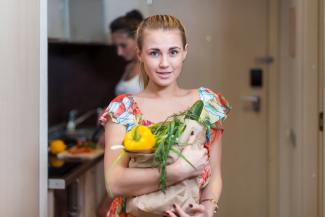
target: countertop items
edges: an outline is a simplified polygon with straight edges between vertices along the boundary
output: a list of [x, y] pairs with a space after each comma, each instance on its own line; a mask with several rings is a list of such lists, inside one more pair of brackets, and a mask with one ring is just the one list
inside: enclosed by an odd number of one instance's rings
[[88, 170], [95, 166], [98, 163], [103, 160], [104, 152], [98, 150], [95, 155], [92, 159], [78, 158], [76, 155], [75, 159], [68, 158], [66, 159], [60, 159], [55, 156], [49, 155], [48, 177], [48, 189], [66, 189], [66, 187], [79, 177], [83, 175]]

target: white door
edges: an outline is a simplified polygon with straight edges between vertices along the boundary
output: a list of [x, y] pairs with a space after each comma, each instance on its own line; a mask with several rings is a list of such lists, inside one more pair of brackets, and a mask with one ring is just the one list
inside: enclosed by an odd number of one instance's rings
[[[267, 117], [266, 96], [267, 90], [267, 66], [263, 63], [263, 58], [267, 56], [268, 32], [268, 0], [206, 0], [202, 1], [194, 0], [171, 0], [157, 1], [153, 0], [153, 4], [149, 8], [149, 14], [171, 14], [180, 18], [186, 26], [189, 38], [189, 56], [185, 63], [184, 74], [181, 81], [185, 86], [194, 87], [203, 85], [220, 92], [229, 100], [233, 108], [224, 126], [222, 167], [223, 179], [223, 193], [220, 202], [220, 210], [219, 217], [268, 217], [268, 196], [267, 131]], [[262, 86], [254, 88], [250, 85], [250, 71], [254, 71], [257, 84], [258, 82], [258, 74], [262, 72]], [[255, 111], [252, 107], [252, 101], [260, 98], [260, 105], [256, 104]]]

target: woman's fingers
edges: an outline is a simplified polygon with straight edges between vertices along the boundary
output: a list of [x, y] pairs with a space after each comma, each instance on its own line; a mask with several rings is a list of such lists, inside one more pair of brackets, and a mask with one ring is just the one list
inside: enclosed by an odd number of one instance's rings
[[195, 204], [191, 204], [189, 205], [191, 213], [192, 212], [204, 212], [205, 210], [205, 206], [201, 204], [193, 203]]
[[[164, 212], [164, 216], [173, 217], [179, 217], [177, 215], [172, 212], [172, 211], [169, 210]], [[167, 214], [167, 215], [166, 216], [166, 214]]]
[[[166, 214], [171, 217], [191, 217], [177, 204], [176, 203], [174, 207], [175, 211], [174, 212], [171, 210], [165, 211]], [[205, 208], [204, 205], [199, 204], [195, 203], [189, 205], [190, 210], [189, 208], [190, 213], [199, 213], [203, 214], [205, 212]]]
[[189, 215], [185, 213], [185, 211], [177, 204], [176, 203], [174, 207], [177, 213], [180, 217], [189, 217]]
[[189, 217], [191, 216], [186, 213], [185, 212], [178, 204], [174, 204], [173, 207], [174, 207], [174, 211], [171, 210], [165, 211], [166, 214], [171, 217]]

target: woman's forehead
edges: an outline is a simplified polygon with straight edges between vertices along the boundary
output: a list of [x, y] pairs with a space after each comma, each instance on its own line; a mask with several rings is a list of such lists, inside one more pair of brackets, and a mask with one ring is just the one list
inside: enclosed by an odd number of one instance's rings
[[181, 32], [177, 29], [147, 29], [144, 31], [143, 38], [143, 47], [147, 49], [154, 48], [176, 47], [182, 47], [182, 41]]

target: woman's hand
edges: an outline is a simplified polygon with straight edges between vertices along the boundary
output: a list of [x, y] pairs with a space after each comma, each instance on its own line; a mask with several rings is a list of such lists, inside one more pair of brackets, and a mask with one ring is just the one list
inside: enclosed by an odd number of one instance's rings
[[185, 213], [185, 212], [179, 205], [175, 204], [175, 206], [174, 210], [168, 210], [164, 212], [164, 216], [175, 217], [213, 217], [213, 212], [209, 213], [208, 212], [204, 205], [198, 204], [190, 204], [193, 206], [190, 206], [189, 211], [189, 213]]
[[174, 163], [178, 172], [178, 174], [182, 177], [181, 180], [187, 179], [188, 178], [195, 177], [201, 175], [205, 167], [209, 164], [207, 151], [205, 148], [199, 149], [198, 148], [191, 145], [188, 145], [183, 149], [182, 154], [188, 161], [196, 167], [194, 168], [187, 162], [182, 158], [181, 157]]

